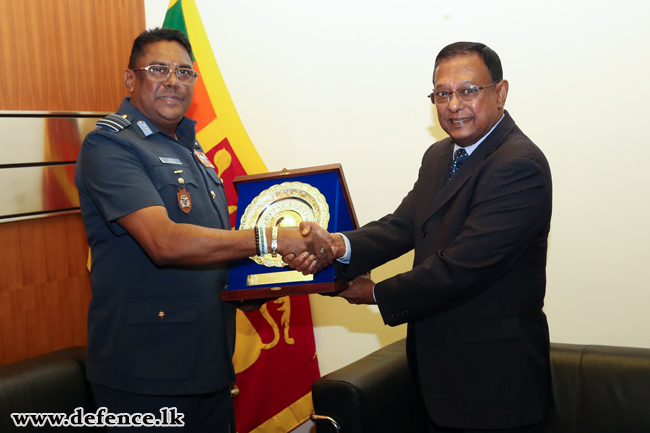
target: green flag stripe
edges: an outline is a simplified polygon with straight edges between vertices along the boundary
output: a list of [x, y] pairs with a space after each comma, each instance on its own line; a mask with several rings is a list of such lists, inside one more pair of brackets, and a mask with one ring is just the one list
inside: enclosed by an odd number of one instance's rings
[[[189, 35], [187, 29], [183, 13], [182, 5], [182, 1], [178, 0], [172, 7], [168, 9], [163, 23], [163, 27], [169, 28], [176, 29], [184, 33], [189, 39]], [[192, 53], [192, 59], [193, 63], [196, 59]]]

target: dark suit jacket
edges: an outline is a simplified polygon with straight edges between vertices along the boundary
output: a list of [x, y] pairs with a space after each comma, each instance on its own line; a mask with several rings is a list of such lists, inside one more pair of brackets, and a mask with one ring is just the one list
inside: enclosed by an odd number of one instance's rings
[[408, 356], [413, 373], [419, 382], [429, 415], [440, 426], [474, 429], [508, 428], [540, 422], [552, 402], [548, 327], [543, 308], [547, 243], [551, 214], [552, 190], [550, 170], [545, 155], [521, 132], [507, 112], [501, 122], [470, 156], [452, 179], [446, 182], [452, 158], [453, 143], [447, 138], [431, 146], [424, 155], [417, 182], [394, 213], [347, 234], [352, 252], [350, 265], [338, 266], [339, 277], [348, 278], [364, 273], [415, 248], [413, 270], [378, 283], [375, 288], [375, 296], [384, 321], [391, 326], [408, 323]]

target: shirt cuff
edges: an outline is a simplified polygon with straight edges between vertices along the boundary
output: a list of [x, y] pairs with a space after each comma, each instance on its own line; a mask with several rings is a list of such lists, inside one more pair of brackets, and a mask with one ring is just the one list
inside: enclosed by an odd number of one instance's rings
[[341, 233], [336, 233], [339, 234], [343, 238], [346, 248], [346, 252], [344, 256], [340, 258], [337, 259], [337, 261], [343, 264], [349, 264], [351, 255], [351, 247], [349, 239], [343, 234]]

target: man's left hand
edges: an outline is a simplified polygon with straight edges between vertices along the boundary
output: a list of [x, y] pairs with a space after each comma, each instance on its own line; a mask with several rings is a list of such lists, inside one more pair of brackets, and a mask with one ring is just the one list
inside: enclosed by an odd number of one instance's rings
[[373, 294], [373, 291], [375, 284], [371, 279], [364, 277], [358, 277], [349, 282], [349, 288], [339, 293], [338, 296], [342, 297], [352, 304], [368, 304], [372, 305], [376, 304]]

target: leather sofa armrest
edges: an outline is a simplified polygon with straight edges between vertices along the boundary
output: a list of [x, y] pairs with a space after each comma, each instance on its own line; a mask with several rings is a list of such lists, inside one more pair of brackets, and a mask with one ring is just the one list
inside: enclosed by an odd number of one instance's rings
[[[85, 347], [73, 347], [0, 366], [0, 432], [13, 431], [16, 427], [11, 417], [11, 413], [65, 413], [70, 414], [78, 407], [83, 407], [85, 412], [96, 410], [93, 401], [91, 391], [85, 376]], [[89, 431], [89, 429], [79, 428], [78, 431]], [[93, 431], [102, 431], [95, 428]]]
[[[312, 393], [315, 414], [331, 418], [338, 424], [341, 432], [368, 433], [378, 433], [413, 432], [426, 431], [425, 418], [420, 400], [416, 393], [408, 370], [405, 347], [405, 338], [387, 346], [357, 361], [318, 379], [312, 386]], [[330, 422], [317, 421], [317, 433], [328, 433], [337, 431]]]

